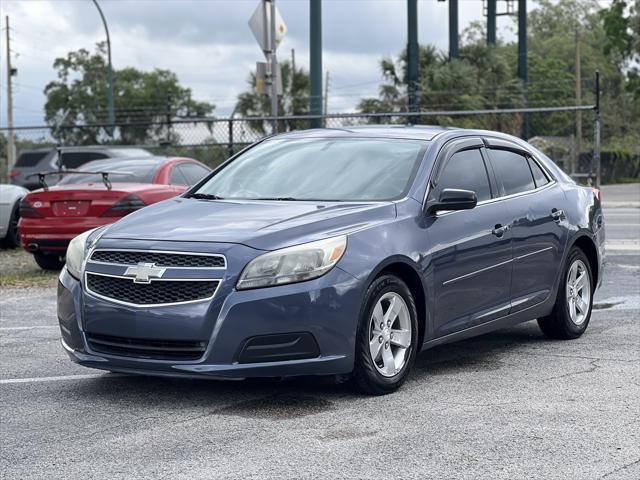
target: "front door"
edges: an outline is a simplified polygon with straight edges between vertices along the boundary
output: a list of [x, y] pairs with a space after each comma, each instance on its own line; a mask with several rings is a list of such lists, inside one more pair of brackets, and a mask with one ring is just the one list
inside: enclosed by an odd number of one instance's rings
[[508, 221], [508, 212], [503, 202], [493, 200], [497, 195], [496, 185], [482, 152], [482, 141], [468, 140], [458, 142], [459, 148], [450, 148], [439, 164], [435, 180], [432, 180], [428, 201], [435, 201], [443, 189], [448, 188], [471, 190], [476, 193], [478, 204], [474, 209], [433, 214], [428, 220], [428, 234], [432, 249], [433, 288], [435, 296], [434, 334], [436, 338], [507, 315], [510, 307], [509, 296], [512, 269], [511, 232], [506, 226]]

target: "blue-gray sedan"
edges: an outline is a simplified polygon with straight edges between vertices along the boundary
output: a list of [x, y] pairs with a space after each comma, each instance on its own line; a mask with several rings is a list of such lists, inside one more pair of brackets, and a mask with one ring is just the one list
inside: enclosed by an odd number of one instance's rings
[[85, 233], [72, 241], [58, 287], [58, 313], [63, 346], [73, 361], [92, 368], [139, 374], [223, 378], [272, 377], [303, 375], [342, 375], [361, 391], [378, 395], [397, 389], [406, 379], [418, 351], [536, 318], [545, 335], [568, 340], [581, 336], [589, 324], [593, 295], [602, 278], [604, 227], [599, 190], [576, 185], [546, 156], [522, 140], [496, 132], [416, 127], [356, 127], [352, 128], [302, 131], [266, 138], [236, 155], [183, 195], [137, 211], [114, 224]]

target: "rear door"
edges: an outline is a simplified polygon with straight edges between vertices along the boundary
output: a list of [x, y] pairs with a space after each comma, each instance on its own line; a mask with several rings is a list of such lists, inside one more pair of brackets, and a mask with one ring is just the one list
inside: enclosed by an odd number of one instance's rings
[[427, 201], [435, 201], [443, 189], [448, 188], [471, 190], [476, 193], [478, 204], [474, 209], [449, 212], [439, 212], [429, 218], [428, 233], [432, 247], [433, 285], [435, 296], [434, 331], [436, 338], [507, 315], [510, 307], [509, 296], [511, 280], [511, 231], [503, 228], [509, 219], [504, 203], [493, 200], [498, 194], [495, 181], [484, 157], [482, 140], [478, 138], [459, 141], [446, 145], [438, 161], [436, 175], [432, 182]]
[[568, 238], [568, 231], [562, 206], [565, 202], [564, 192], [547, 171], [527, 152], [516, 145], [505, 141], [488, 139], [488, 155], [498, 183], [501, 198], [508, 211], [509, 217], [508, 224], [513, 236], [513, 270], [510, 296], [512, 305], [511, 312], [516, 312], [539, 303], [547, 298], [551, 292], [562, 261], [562, 253]]

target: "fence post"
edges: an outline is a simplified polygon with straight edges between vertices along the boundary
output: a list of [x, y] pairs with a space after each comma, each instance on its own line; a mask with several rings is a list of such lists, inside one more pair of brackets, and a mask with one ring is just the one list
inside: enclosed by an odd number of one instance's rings
[[601, 179], [601, 165], [600, 148], [601, 150], [600, 141], [600, 87], [600, 74], [599, 70], [596, 70], [595, 79], [595, 104], [594, 111], [595, 115], [594, 122], [594, 149], [591, 167], [590, 177], [593, 178], [594, 163], [595, 164], [596, 182], [596, 187], [600, 189]]
[[228, 121], [228, 153], [229, 157], [233, 156], [234, 152], [234, 148], [233, 145], [234, 141], [233, 134], [233, 113], [232, 115]]

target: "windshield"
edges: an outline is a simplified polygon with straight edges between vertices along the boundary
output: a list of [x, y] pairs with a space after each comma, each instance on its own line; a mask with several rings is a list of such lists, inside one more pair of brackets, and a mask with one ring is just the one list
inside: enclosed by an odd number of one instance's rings
[[[99, 172], [105, 171], [109, 173], [109, 180], [114, 183], [151, 183], [156, 169], [157, 165], [152, 163], [123, 163], [107, 165], [104, 164], [92, 166], [89, 164], [78, 170], [85, 170]], [[57, 185], [71, 184], [102, 183], [102, 175], [98, 173], [88, 174], [66, 174]]]
[[229, 199], [318, 200], [355, 201], [376, 201], [397, 199], [406, 193], [426, 146], [426, 142], [420, 141], [392, 139], [375, 139], [312, 138], [308, 139], [276, 139], [267, 141], [251, 149], [233, 161], [191, 195], [209, 195]]

